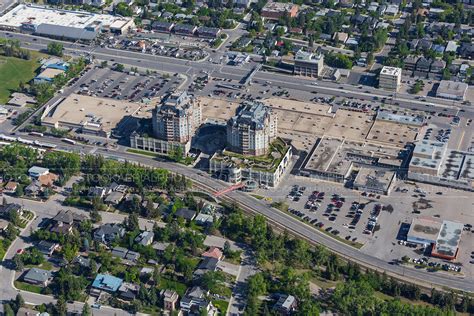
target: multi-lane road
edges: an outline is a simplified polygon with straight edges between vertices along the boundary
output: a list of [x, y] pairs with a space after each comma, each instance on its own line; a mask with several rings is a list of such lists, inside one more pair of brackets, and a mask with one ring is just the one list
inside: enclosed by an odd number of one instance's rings
[[[402, 93], [395, 93], [366, 86], [356, 86], [348, 84], [339, 84], [327, 81], [317, 81], [317, 85], [314, 84], [315, 80], [270, 72], [258, 71], [252, 79], [262, 83], [269, 82], [273, 85], [286, 89], [298, 90], [335, 96], [373, 101], [375, 96], [379, 100], [386, 98], [385, 104], [393, 104], [405, 108], [416, 110], [441, 112], [454, 115], [461, 109], [465, 112], [463, 116], [469, 118], [474, 118], [474, 106], [468, 106], [456, 101], [441, 99], [428, 96], [422, 99], [418, 96]], [[79, 54], [90, 54], [99, 60], [105, 60], [111, 63], [117, 63], [159, 71], [184, 74], [197, 74], [204, 71], [215, 77], [239, 81], [248, 74], [256, 64], [252, 63], [240, 67], [217, 64], [206, 59], [199, 61], [190, 61], [161, 56], [97, 46], [90, 46], [68, 42], [63, 42], [66, 53]], [[0, 31], [0, 36], [5, 38], [18, 39], [24, 47], [35, 50], [45, 50], [51, 39], [24, 34]], [[216, 53], [223, 54], [221, 50]]]

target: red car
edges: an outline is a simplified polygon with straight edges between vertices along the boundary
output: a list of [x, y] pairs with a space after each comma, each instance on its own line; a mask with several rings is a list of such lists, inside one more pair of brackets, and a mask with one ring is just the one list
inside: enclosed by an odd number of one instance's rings
[[25, 249], [22, 248], [18, 249], [16, 253], [19, 254], [21, 254], [25, 251], [23, 250]]

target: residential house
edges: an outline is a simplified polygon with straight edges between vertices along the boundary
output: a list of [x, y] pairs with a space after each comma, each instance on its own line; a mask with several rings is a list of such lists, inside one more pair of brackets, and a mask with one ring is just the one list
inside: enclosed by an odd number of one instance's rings
[[211, 38], [215, 39], [216, 38], [221, 34], [221, 28], [207, 27], [202, 26], [198, 28], [197, 31], [199, 37], [207, 38]]
[[125, 233], [125, 229], [118, 224], [113, 224], [110, 223], [103, 225], [97, 229], [94, 233], [94, 240], [99, 242], [108, 243], [123, 237]]
[[34, 181], [28, 185], [24, 190], [25, 194], [31, 197], [36, 197], [42, 192], [42, 188], [40, 183], [38, 181]]
[[418, 44], [418, 48], [425, 51], [431, 49], [433, 45], [433, 43], [430, 39], [426, 39], [424, 38], [420, 40]]
[[114, 182], [109, 185], [108, 190], [112, 192], [119, 192], [124, 194], [127, 193], [128, 189], [129, 189], [128, 186], [122, 184], [118, 184]]
[[38, 311], [24, 307], [20, 307], [17, 312], [16, 315], [17, 316], [47, 316], [43, 314], [47, 314], [49, 316], [49, 314], [45, 313], [41, 313]]
[[207, 272], [211, 271], [213, 272], [217, 270], [217, 267], [219, 260], [213, 257], [204, 257], [203, 259], [198, 266], [194, 273], [195, 276], [199, 276], [204, 274]]
[[37, 244], [37, 247], [38, 251], [45, 255], [50, 256], [52, 255], [54, 251], [58, 249], [59, 245], [59, 244], [48, 241], [42, 240]]
[[9, 181], [4, 187], [3, 192], [9, 194], [14, 194], [16, 192], [18, 185], [18, 183], [13, 181]]
[[202, 311], [206, 312], [208, 316], [212, 316], [217, 315], [217, 309], [213, 305], [211, 301], [207, 300], [206, 296], [207, 296], [208, 292], [205, 292], [201, 287], [195, 286], [188, 291], [185, 296], [181, 299], [180, 304], [181, 311], [186, 315], [202, 315]]
[[125, 258], [128, 251], [128, 249], [121, 247], [114, 247], [111, 252], [112, 256], [123, 259]]
[[159, 293], [163, 299], [163, 306], [164, 310], [173, 312], [176, 308], [176, 305], [179, 298], [179, 296], [176, 291], [170, 290], [163, 290]]
[[390, 16], [396, 16], [399, 12], [399, 6], [394, 4], [389, 4], [386, 9], [384, 13]]
[[91, 198], [98, 197], [102, 199], [105, 196], [110, 193], [109, 189], [108, 188], [100, 187], [93, 187], [88, 189], [88, 197]]
[[142, 232], [135, 238], [135, 242], [143, 246], [147, 246], [152, 244], [153, 243], [154, 233], [151, 231], [146, 231]]
[[283, 315], [289, 315], [293, 312], [295, 311], [297, 303], [296, 304], [296, 299], [294, 296], [290, 295], [280, 295], [279, 299], [278, 300], [274, 306], [274, 309], [278, 314]]
[[24, 275], [23, 280], [25, 282], [32, 284], [46, 287], [50, 282], [52, 278], [52, 274], [51, 271], [49, 271], [37, 268], [32, 268]]
[[220, 261], [223, 257], [223, 252], [217, 247], [210, 247], [206, 252], [202, 253], [202, 257], [214, 258]]
[[185, 24], [176, 24], [173, 29], [176, 34], [182, 35], [186, 35], [190, 36], [194, 35], [197, 30], [197, 28], [195, 25]]
[[38, 177], [38, 181], [41, 186], [46, 187], [52, 187], [55, 181], [59, 180], [59, 176], [53, 173], [49, 173], [47, 174], [41, 175]]
[[474, 43], [467, 43], [463, 42], [461, 45], [461, 47], [459, 49], [459, 54], [462, 58], [467, 59], [474, 59]]
[[166, 22], [158, 21], [154, 21], [152, 24], [152, 28], [157, 31], [160, 32], [170, 33], [175, 25], [173, 22]]
[[165, 242], [154, 242], [152, 245], [152, 247], [156, 250], [159, 255], [163, 254], [166, 249], [170, 244], [171, 243]]
[[20, 204], [14, 203], [6, 203], [8, 204], [0, 205], [0, 217], [8, 219], [10, 218], [10, 214], [14, 212], [18, 215], [21, 216], [23, 215], [23, 208]]
[[118, 205], [123, 199], [125, 195], [123, 192], [115, 191], [114, 191], [107, 195], [107, 196], [104, 201], [106, 204], [113, 205]]
[[75, 224], [79, 224], [84, 221], [87, 220], [87, 216], [78, 213], [71, 210], [61, 210], [53, 217], [52, 221], [57, 224], [67, 224], [71, 225]]
[[130, 283], [126, 282], [123, 282], [119, 288], [118, 290], [119, 294], [119, 297], [124, 300], [131, 301], [133, 301], [136, 297], [140, 288], [137, 284]]
[[443, 60], [438, 60], [438, 59], [433, 61], [430, 67], [430, 72], [429, 77], [434, 79], [438, 79], [438, 80], [442, 78], [442, 76], [444, 69], [446, 66], [446, 62]]
[[404, 74], [409, 76], [413, 75], [414, 70], [415, 72], [417, 62], [419, 58], [417, 56], [409, 55], [404, 60], [404, 65], [403, 72]]
[[93, 282], [92, 287], [96, 289], [102, 290], [110, 292], [117, 292], [123, 282], [123, 280], [119, 278], [110, 275], [104, 274], [98, 274]]
[[175, 217], [179, 218], [180, 217], [186, 220], [187, 221], [192, 221], [196, 216], [196, 212], [187, 208], [181, 208], [177, 210], [175, 214]]
[[214, 218], [212, 215], [208, 214], [199, 213], [195, 218], [195, 222], [200, 225], [206, 226], [210, 226], [214, 222]]
[[121, 247], [114, 247], [111, 252], [114, 257], [117, 257], [124, 260], [124, 261], [130, 265], [132, 265], [136, 263], [140, 257], [140, 254], [137, 252], [131, 251], [125, 248]]
[[0, 232], [5, 232], [5, 231], [7, 228], [9, 224], [9, 221], [2, 219], [0, 219]]
[[450, 42], [449, 40], [445, 48], [445, 52], [452, 52], [456, 53], [459, 47], [459, 46], [456, 42], [451, 40]]
[[154, 268], [148, 267], [143, 267], [140, 271], [140, 276], [144, 276], [153, 274], [154, 272]]
[[40, 177], [41, 175], [45, 175], [49, 173], [49, 169], [47, 168], [40, 167], [36, 166], [32, 166], [28, 171], [29, 176], [36, 179]]
[[349, 37], [348, 33], [342, 32], [335, 32], [333, 38], [334, 41], [340, 43], [345, 44]]
[[422, 77], [426, 77], [428, 74], [429, 73], [432, 62], [432, 60], [428, 58], [428, 59], [424, 57], [420, 57], [416, 65], [415, 75]]

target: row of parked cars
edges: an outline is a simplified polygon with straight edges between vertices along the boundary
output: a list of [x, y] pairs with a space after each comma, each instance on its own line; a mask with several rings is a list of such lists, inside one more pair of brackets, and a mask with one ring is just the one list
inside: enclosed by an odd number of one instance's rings
[[380, 214], [382, 207], [380, 204], [376, 204], [371, 212], [365, 231], [363, 232], [367, 234], [372, 234], [374, 231], [377, 224], [378, 217]]

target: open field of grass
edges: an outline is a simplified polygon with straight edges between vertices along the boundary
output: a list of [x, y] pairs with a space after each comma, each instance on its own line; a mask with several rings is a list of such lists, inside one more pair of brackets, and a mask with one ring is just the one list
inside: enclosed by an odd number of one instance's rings
[[45, 55], [35, 52], [31, 52], [32, 60], [25, 60], [17, 58], [0, 56], [0, 104], [5, 104], [9, 99], [11, 92], [17, 89], [20, 82], [28, 83], [35, 76], [35, 72], [40, 65], [38, 60]]

